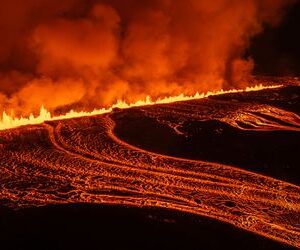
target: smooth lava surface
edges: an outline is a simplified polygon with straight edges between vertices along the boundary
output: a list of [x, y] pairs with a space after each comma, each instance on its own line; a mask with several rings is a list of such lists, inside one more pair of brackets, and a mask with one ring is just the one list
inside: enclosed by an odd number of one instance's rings
[[[0, 231], [0, 241], [8, 245], [8, 249], [32, 249], [36, 248], [63, 249], [111, 249], [116, 246], [127, 249], [291, 249], [300, 247], [300, 189], [299, 185], [300, 143], [300, 86], [288, 86], [283, 88], [254, 92], [216, 96], [205, 99], [121, 110], [117, 109], [110, 114], [44, 123], [0, 132]], [[39, 245], [40, 240], [45, 243]]]

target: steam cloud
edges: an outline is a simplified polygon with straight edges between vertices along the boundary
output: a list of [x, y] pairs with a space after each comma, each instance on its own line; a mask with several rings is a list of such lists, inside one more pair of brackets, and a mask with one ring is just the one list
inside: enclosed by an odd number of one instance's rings
[[184, 93], [188, 94], [242, 84], [253, 68], [254, 63], [251, 58], [243, 58], [252, 36], [263, 30], [263, 25], [276, 25], [280, 20], [286, 7], [293, 1], [285, 0], [217, 0], [212, 1], [200, 0], [89, 0], [84, 1], [76, 0], [11, 0], [0, 2], [0, 98], [1, 108], [23, 114], [37, 110], [42, 104], [53, 110], [74, 106], [81, 110], [112, 104], [118, 99], [132, 101], [143, 98], [147, 95], [155, 97]]

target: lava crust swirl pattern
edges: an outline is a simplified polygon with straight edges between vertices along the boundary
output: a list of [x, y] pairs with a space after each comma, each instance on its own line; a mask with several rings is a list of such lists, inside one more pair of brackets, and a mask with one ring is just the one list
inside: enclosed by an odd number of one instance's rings
[[[153, 143], [161, 144], [155, 133], [163, 128], [172, 136], [187, 140], [207, 127], [213, 128], [214, 133], [208, 135], [198, 144], [204, 144], [218, 139], [226, 129], [230, 129], [235, 133], [272, 133], [288, 131], [299, 137], [300, 125], [300, 116], [292, 107], [298, 107], [299, 95], [285, 96], [286, 90], [265, 90], [258, 93], [242, 93], [191, 101], [122, 110], [115, 110], [111, 113], [97, 116], [50, 122], [34, 126], [28, 126], [0, 132], [0, 175], [1, 185], [0, 196], [2, 204], [16, 209], [26, 207], [70, 203], [96, 203], [143, 207], [159, 207], [191, 213], [212, 218], [292, 246], [300, 247], [300, 186], [285, 181], [247, 170], [242, 166], [226, 164], [217, 158], [214, 162], [203, 157], [183, 157], [179, 154], [165, 153], [159, 144], [156, 149], [143, 147], [143, 134], [152, 134]], [[280, 106], [279, 103], [287, 103], [284, 98], [295, 101], [289, 106]], [[294, 87], [293, 93], [297, 90], [300, 95], [299, 87]], [[231, 147], [231, 142], [227, 140], [227, 147]], [[220, 136], [213, 138], [214, 134]], [[153, 126], [153, 132], [149, 127]]]

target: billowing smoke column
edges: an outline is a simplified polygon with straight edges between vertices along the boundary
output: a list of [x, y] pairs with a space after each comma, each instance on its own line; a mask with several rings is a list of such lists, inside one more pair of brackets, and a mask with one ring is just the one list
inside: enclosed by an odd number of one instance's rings
[[71, 106], [80, 109], [88, 109], [111, 104], [118, 99], [133, 101], [143, 98], [147, 95], [155, 97], [178, 94], [182, 92], [188, 94], [242, 84], [251, 71], [254, 63], [251, 59], [243, 56], [252, 36], [262, 31], [264, 25], [276, 25], [280, 20], [285, 9], [293, 1], [285, 0], [217, 0], [212, 1], [200, 0], [84, 0], [12, 0], [0, 2], [0, 97], [1, 109], [12, 110], [17, 113], [27, 114], [40, 108], [42, 104], [49, 109], [58, 110]]

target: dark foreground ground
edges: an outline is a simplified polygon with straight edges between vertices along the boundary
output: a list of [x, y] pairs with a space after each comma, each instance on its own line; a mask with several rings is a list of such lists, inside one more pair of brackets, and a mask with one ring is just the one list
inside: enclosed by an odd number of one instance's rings
[[292, 247], [237, 229], [230, 225], [188, 214], [155, 209], [143, 209], [81, 204], [61, 205], [27, 209], [17, 211], [1, 210], [0, 233], [1, 249], [25, 250], [37, 249], [62, 250], [71, 249], [161, 249], [188, 249], [211, 250], [216, 249], [273, 250], [293, 249]]
[[[146, 205], [138, 207], [115, 205], [97, 205], [99, 196], [103, 195], [111, 199], [122, 196], [124, 200], [136, 197], [129, 192], [136, 190], [147, 191], [149, 187], [132, 182], [128, 193], [102, 189], [102, 181], [118, 186], [120, 180], [111, 178], [112, 173], [102, 176], [99, 172], [104, 165], [108, 168], [115, 157], [122, 160], [122, 164], [127, 165], [129, 156], [133, 172], [137, 163], [145, 161], [144, 166], [148, 161], [159, 162], [150, 152], [154, 152], [165, 161], [164, 155], [179, 157], [183, 159], [201, 160], [213, 164], [223, 164], [236, 167], [291, 183], [299, 186], [300, 142], [300, 86], [290, 86], [277, 90], [270, 90], [257, 92], [219, 96], [182, 103], [137, 108], [128, 110], [116, 110], [109, 116], [115, 123], [113, 133], [123, 141], [146, 151], [132, 149], [125, 144], [121, 147], [111, 142], [111, 133], [107, 137], [100, 126], [109, 126], [96, 117], [61, 122], [63, 128], [48, 138], [52, 130], [48, 127], [59, 127], [60, 123], [53, 122], [35, 127], [24, 128], [0, 135], [2, 176], [0, 204], [0, 249], [9, 250], [54, 249], [173, 249], [239, 249], [250, 250], [295, 249], [290, 246], [213, 219], [170, 209], [150, 208]], [[250, 213], [266, 220], [273, 217], [274, 221], [285, 226], [291, 223], [300, 227], [300, 213], [294, 212], [287, 213], [284, 207], [276, 209], [282, 217], [276, 221], [277, 215], [270, 206], [260, 211], [252, 210], [248, 203], [243, 209], [243, 202], [225, 197], [221, 193], [215, 196], [206, 196], [214, 201], [209, 205], [221, 212], [226, 211], [238, 218]], [[88, 168], [91, 160], [95, 162], [98, 158], [102, 161]], [[88, 135], [94, 139], [93, 143], [89, 143]], [[87, 153], [82, 153], [81, 148], [88, 148]], [[169, 186], [157, 183], [161, 189]], [[157, 200], [163, 202], [165, 198], [158, 196]], [[174, 200], [175, 207], [182, 204]], [[136, 171], [136, 176], [143, 175]], [[96, 181], [104, 176], [104, 180]], [[85, 138], [88, 144], [83, 144]], [[145, 183], [150, 180], [145, 177]], [[268, 187], [268, 181], [263, 186]], [[181, 189], [173, 191], [180, 193]], [[59, 205], [55, 203], [67, 203]]]

